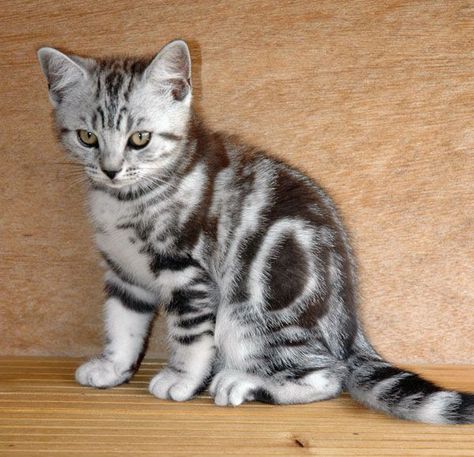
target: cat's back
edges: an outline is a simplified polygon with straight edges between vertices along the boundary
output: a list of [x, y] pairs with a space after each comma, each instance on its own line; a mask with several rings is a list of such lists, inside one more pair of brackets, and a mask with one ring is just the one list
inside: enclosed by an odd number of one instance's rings
[[321, 186], [299, 169], [277, 158], [270, 153], [252, 147], [240, 142], [236, 136], [221, 136], [222, 140], [229, 162], [231, 171], [223, 170], [222, 174], [224, 178], [220, 187], [223, 194], [229, 194], [228, 201], [238, 201], [240, 208], [239, 218], [250, 219], [252, 215], [261, 215], [266, 223], [271, 223], [283, 218], [298, 219], [304, 220], [316, 226], [332, 226], [342, 228], [337, 210], [332, 200]]
[[265, 152], [243, 144], [234, 137], [223, 136], [221, 140], [229, 162], [216, 177], [215, 181], [213, 202], [220, 202], [214, 205], [214, 210], [219, 209], [218, 239], [221, 254], [227, 258], [226, 269], [239, 257], [253, 258], [265, 243], [277, 242], [281, 235], [290, 232], [301, 238], [315, 239], [320, 246], [330, 249], [337, 249], [344, 258], [352, 258], [347, 235], [337, 210], [332, 200], [323, 189], [303, 172]]

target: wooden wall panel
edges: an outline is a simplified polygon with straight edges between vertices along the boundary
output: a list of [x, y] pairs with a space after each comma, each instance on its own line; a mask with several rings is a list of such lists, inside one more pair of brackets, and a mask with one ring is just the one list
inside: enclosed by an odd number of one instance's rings
[[[232, 2], [209, 0], [191, 1], [36, 1], [3, 0], [0, 15], [0, 130], [0, 206], [0, 353], [7, 354], [81, 355], [96, 352], [101, 338], [101, 276], [83, 203], [83, 189], [55, 143], [45, 83], [36, 60], [35, 49], [46, 44], [79, 54], [97, 56], [119, 53], [152, 54], [175, 36], [189, 40], [193, 53], [196, 102], [211, 126], [239, 134], [244, 140], [265, 148], [307, 171], [328, 189], [340, 207], [351, 230], [360, 262], [362, 317], [376, 346], [395, 362], [474, 362], [474, 255], [473, 216], [474, 2], [469, 0], [385, 1], [297, 1], [243, 0]], [[163, 353], [163, 338], [160, 328], [151, 349], [153, 354]]]

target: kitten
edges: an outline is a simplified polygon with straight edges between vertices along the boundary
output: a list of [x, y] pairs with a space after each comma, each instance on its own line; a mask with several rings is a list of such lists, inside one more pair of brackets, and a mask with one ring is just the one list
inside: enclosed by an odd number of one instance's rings
[[367, 341], [357, 317], [356, 269], [348, 238], [332, 201], [317, 185], [299, 171], [224, 135], [207, 131], [191, 108], [191, 62], [187, 45], [178, 39], [165, 46], [151, 62], [137, 59], [87, 59], [63, 54], [52, 48], [41, 48], [37, 54], [48, 83], [59, 135], [67, 152], [83, 165], [89, 182], [89, 204], [99, 249], [108, 267], [105, 280], [106, 343], [103, 353], [78, 368], [76, 378], [80, 384], [102, 388], [116, 386], [131, 379], [143, 355], [151, 321], [160, 306], [166, 313], [169, 332], [170, 358], [168, 365], [151, 380], [149, 391], [158, 398], [186, 401], [208, 387], [217, 405], [235, 405], [254, 400], [280, 404], [305, 403], [334, 398], [344, 389], [367, 406], [399, 417], [431, 423], [474, 423], [474, 395], [447, 391], [383, 360]]

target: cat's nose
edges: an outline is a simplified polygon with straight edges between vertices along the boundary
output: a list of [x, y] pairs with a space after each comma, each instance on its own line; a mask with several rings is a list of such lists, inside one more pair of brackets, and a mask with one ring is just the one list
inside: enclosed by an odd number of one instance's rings
[[116, 170], [111, 170], [102, 168], [102, 171], [112, 180], [114, 179], [117, 174], [121, 171], [120, 169]]

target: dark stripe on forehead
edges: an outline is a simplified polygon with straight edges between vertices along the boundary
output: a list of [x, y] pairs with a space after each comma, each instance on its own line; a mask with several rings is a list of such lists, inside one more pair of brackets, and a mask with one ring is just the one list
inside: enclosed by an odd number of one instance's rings
[[96, 94], [95, 95], [97, 101], [100, 97], [101, 91], [101, 81], [100, 76], [99, 74], [97, 80]]
[[120, 87], [123, 80], [123, 76], [121, 74], [114, 71], [111, 71], [105, 78], [105, 85], [107, 100], [106, 104], [108, 121], [107, 124], [109, 128], [113, 128], [115, 116], [117, 111], [118, 103], [118, 96]]
[[102, 127], [104, 130], [105, 126], [105, 117], [104, 112], [101, 107], [102, 106], [98, 106], [96, 110], [99, 115], [100, 115], [102, 124]]
[[142, 74], [148, 65], [150, 61], [150, 59], [132, 59], [128, 61], [132, 63], [130, 67], [129, 72], [133, 74]]
[[132, 128], [134, 124], [134, 119], [132, 115], [130, 113], [127, 118], [127, 131], [131, 131]]
[[123, 118], [123, 115], [127, 112], [127, 108], [124, 106], [120, 109], [116, 124], [116, 129], [119, 130], [120, 130], [120, 125]]
[[105, 78], [105, 82], [107, 94], [112, 100], [116, 101], [117, 98], [123, 83], [124, 77], [122, 73], [114, 71], [109, 73]]
[[91, 121], [93, 130], [97, 130], [97, 112], [93, 112]]
[[127, 87], [127, 88], [124, 92], [124, 97], [127, 102], [129, 101], [130, 94], [134, 86], [134, 80], [135, 76], [132, 74], [131, 76], [130, 74], [129, 81]]

